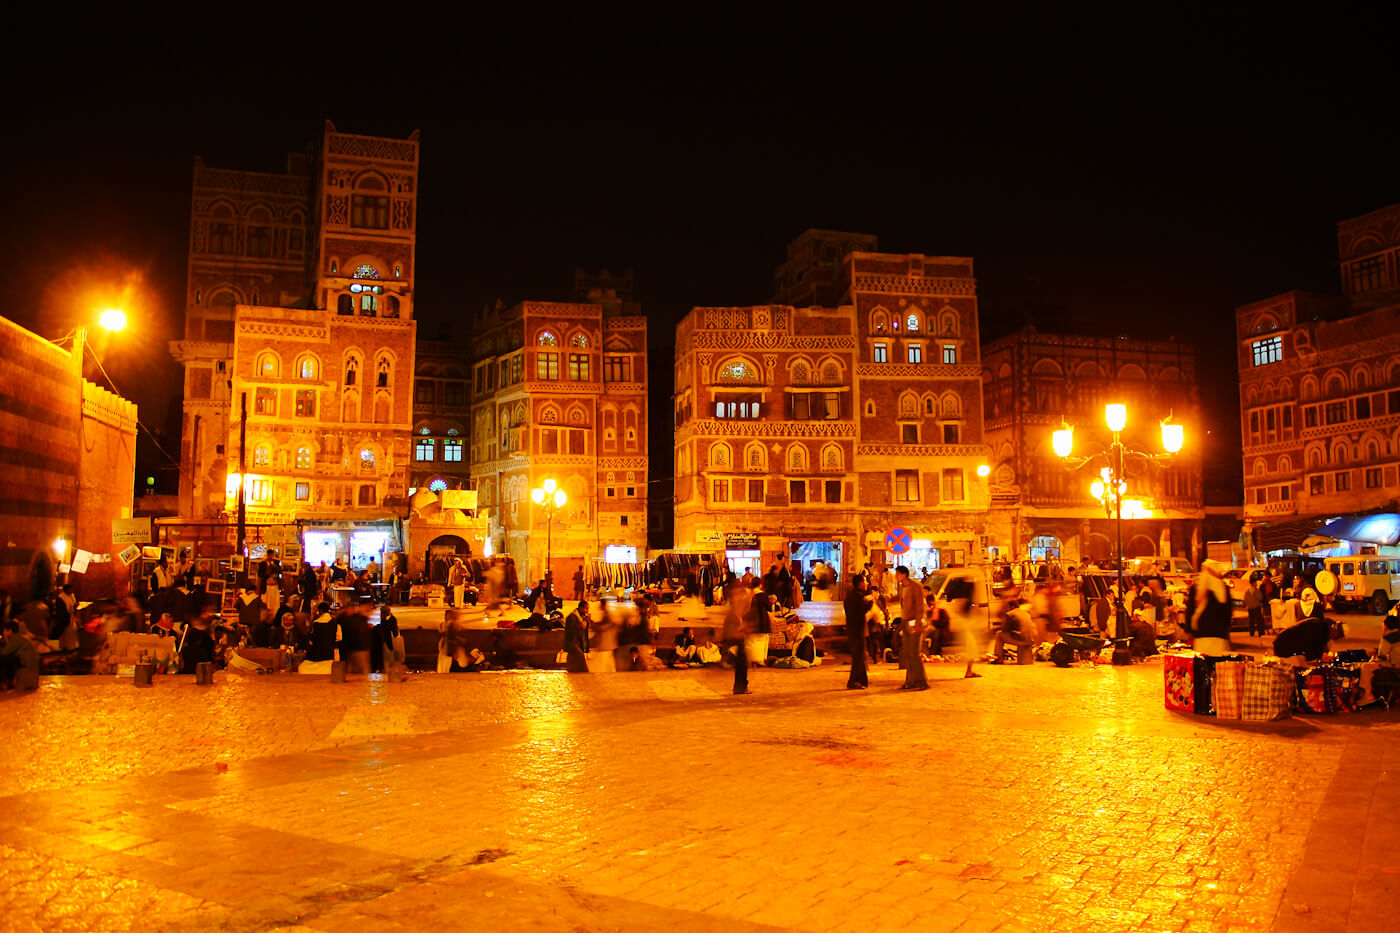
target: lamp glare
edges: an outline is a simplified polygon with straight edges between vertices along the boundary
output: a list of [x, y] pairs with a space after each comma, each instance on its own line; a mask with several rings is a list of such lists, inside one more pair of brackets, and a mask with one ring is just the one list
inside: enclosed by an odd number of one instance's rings
[[546, 478], [543, 483], [543, 489], [546, 494], [551, 494], [557, 489], [557, 483], [555, 479], [551, 478]]
[[990, 475], [991, 470], [990, 466], [986, 463], [977, 465], [976, 472], [977, 476], [981, 478], [985, 478]]
[[1120, 403], [1112, 403], [1105, 406], [1105, 419], [1108, 429], [1115, 433], [1121, 432], [1126, 425], [1127, 414], [1125, 405]]
[[1184, 447], [1184, 425], [1166, 421], [1161, 426], [1163, 449], [1170, 453], [1177, 453]]
[[545, 497], [545, 491], [541, 488], [536, 488], [532, 490], [531, 495], [532, 500], [537, 504], [543, 504]]
[[1073, 449], [1073, 429], [1067, 426], [1052, 432], [1052, 447], [1057, 456], [1064, 458], [1069, 456]]
[[563, 507], [567, 500], [567, 493], [562, 489], [556, 489], [553, 495], [553, 500], [556, 507]]
[[99, 322], [102, 327], [111, 331], [119, 331], [125, 328], [127, 321], [126, 313], [119, 309], [107, 309], [102, 311], [99, 318]]

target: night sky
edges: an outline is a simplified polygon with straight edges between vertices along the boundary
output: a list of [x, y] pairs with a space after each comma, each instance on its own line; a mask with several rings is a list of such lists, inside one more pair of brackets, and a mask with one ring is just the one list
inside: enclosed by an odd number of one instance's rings
[[3, 247], [11, 274], [7, 317], [55, 338], [115, 292], [138, 326], [106, 349], [109, 373], [158, 433], [178, 411], [179, 374], [165, 347], [178, 332], [183, 299], [192, 156], [215, 166], [276, 171], [330, 119], [345, 132], [399, 136], [421, 130], [417, 307], [424, 337], [446, 324], [466, 335], [471, 314], [493, 300], [566, 299], [573, 268], [635, 270], [638, 296], [653, 323], [655, 424], [666, 425], [673, 323], [692, 306], [764, 302], [788, 241], [810, 225], [874, 233], [885, 250], [975, 257], [985, 339], [1020, 326], [1180, 338], [1198, 343], [1212, 429], [1207, 460], [1222, 483], [1240, 485], [1232, 309], [1295, 287], [1337, 293], [1335, 222], [1400, 200], [1400, 101], [1393, 28], [1372, 15], [1290, 22], [1209, 11], [1085, 19], [1028, 20], [1009, 7], [976, 19], [937, 13], [926, 20], [891, 8], [807, 6], [775, 14], [696, 15], [658, 4], [629, 21], [533, 9], [514, 21], [473, 16], [443, 21], [317, 5], [299, 13], [241, 11], [214, 22], [90, 23], [56, 41], [43, 21], [23, 31], [48, 56], [43, 66], [7, 64], [17, 100]]

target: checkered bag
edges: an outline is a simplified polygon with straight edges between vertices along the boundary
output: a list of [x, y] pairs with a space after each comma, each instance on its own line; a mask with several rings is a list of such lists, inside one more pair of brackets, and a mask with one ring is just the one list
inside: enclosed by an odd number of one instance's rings
[[1295, 684], [1292, 670], [1276, 665], [1253, 664], [1245, 667], [1242, 698], [1242, 719], [1248, 721], [1269, 721], [1290, 717], [1295, 696]]
[[1175, 655], [1166, 655], [1163, 659], [1165, 708], [1188, 711], [1194, 710], [1194, 660], [1191, 656]]
[[1227, 719], [1240, 719], [1242, 713], [1244, 678], [1246, 663], [1237, 661], [1223, 661], [1215, 665], [1212, 687], [1212, 702], [1217, 717]]
[[1360, 665], [1346, 664], [1332, 664], [1332, 670], [1336, 678], [1336, 693], [1339, 712], [1350, 713], [1365, 705], [1366, 701], [1362, 685]]
[[1336, 714], [1341, 710], [1338, 697], [1336, 672], [1329, 668], [1316, 667], [1296, 672], [1295, 676], [1297, 699], [1296, 706], [1298, 713], [1313, 714]]

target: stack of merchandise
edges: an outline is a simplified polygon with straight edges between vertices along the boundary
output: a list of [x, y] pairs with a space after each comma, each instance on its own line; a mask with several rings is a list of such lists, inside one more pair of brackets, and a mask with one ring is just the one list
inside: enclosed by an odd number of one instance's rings
[[1163, 662], [1166, 707], [1206, 716], [1254, 721], [1268, 721], [1290, 717], [1295, 699], [1294, 676], [1291, 668], [1281, 663], [1259, 663], [1244, 655], [1209, 657], [1190, 654], [1164, 655]]

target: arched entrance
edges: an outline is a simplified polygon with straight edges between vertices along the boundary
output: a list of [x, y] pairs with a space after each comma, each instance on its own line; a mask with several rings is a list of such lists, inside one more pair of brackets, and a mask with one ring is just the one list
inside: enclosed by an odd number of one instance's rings
[[1113, 554], [1113, 547], [1108, 537], [1102, 534], [1091, 533], [1086, 542], [1086, 559], [1097, 562], [1109, 559]]
[[1156, 556], [1156, 544], [1150, 536], [1138, 534], [1131, 537], [1124, 545], [1125, 558], [1148, 557]]
[[447, 568], [452, 557], [460, 557], [464, 559], [470, 556], [470, 549], [465, 540], [459, 536], [449, 534], [439, 536], [430, 542], [425, 559], [425, 565], [428, 569], [429, 581], [433, 583], [445, 583], [447, 578]]
[[1061, 542], [1055, 536], [1042, 534], [1031, 538], [1027, 547], [1027, 553], [1030, 560], [1038, 562], [1054, 559], [1059, 559], [1061, 552]]

